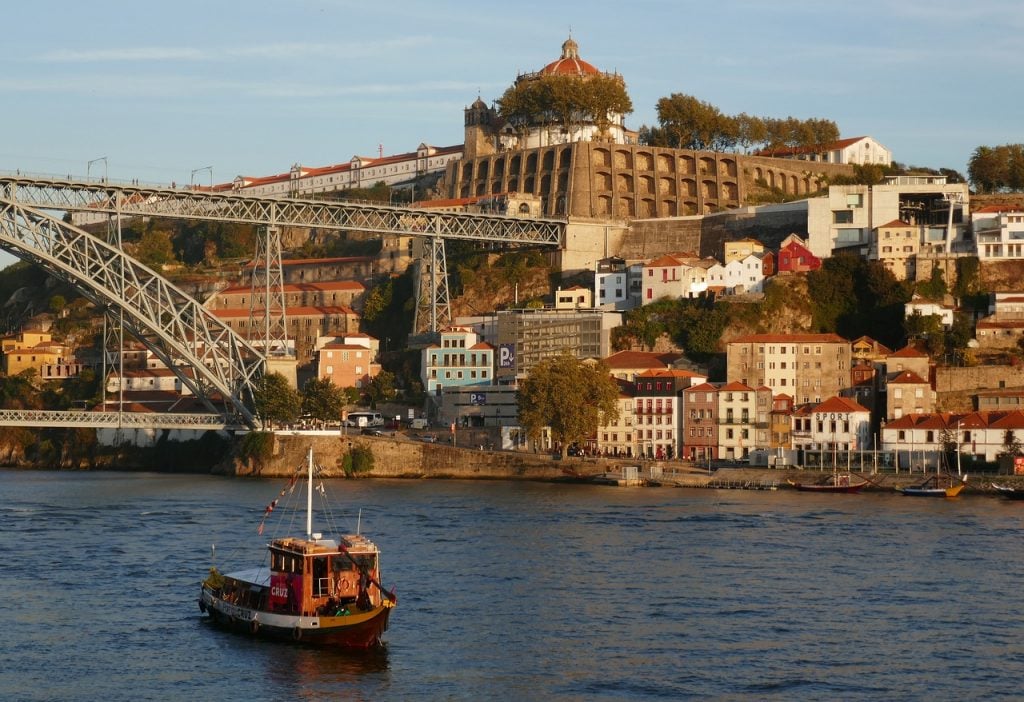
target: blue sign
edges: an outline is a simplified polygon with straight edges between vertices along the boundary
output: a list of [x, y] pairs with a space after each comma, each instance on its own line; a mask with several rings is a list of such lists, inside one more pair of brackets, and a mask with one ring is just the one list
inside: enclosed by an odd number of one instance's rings
[[499, 347], [499, 368], [514, 368], [515, 364], [515, 344], [501, 344]]
[[486, 393], [478, 392], [470, 393], [470, 405], [486, 405]]

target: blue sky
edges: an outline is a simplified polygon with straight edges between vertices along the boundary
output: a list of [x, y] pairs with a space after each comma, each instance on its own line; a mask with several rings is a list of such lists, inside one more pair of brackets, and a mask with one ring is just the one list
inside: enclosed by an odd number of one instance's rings
[[[292, 164], [327, 165], [365, 154], [410, 152], [421, 142], [444, 146], [462, 142], [462, 109], [480, 95], [490, 103], [522, 72], [536, 70], [557, 57], [570, 28], [585, 61], [623, 74], [635, 108], [626, 125], [656, 124], [656, 99], [677, 92], [689, 93], [730, 113], [835, 119], [844, 136], [871, 135], [891, 149], [900, 163], [964, 170], [975, 146], [1023, 142], [1021, 79], [1024, 57], [1018, 43], [1024, 26], [1024, 5], [1015, 0], [810, 2], [787, 0], [715, 3], [659, 0], [497, 3], [321, 0], [129, 2], [56, 0], [46, 3], [5, 3], [0, 82], [0, 170], [84, 175], [91, 159], [93, 176], [106, 166], [111, 178], [188, 183], [194, 170], [212, 167], [215, 182], [286, 171]], [[194, 177], [207, 183], [208, 169]]]

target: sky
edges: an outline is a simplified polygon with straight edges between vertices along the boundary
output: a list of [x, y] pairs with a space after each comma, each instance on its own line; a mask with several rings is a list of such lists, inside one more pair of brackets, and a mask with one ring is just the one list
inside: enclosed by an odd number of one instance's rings
[[584, 60], [624, 77], [635, 111], [626, 118], [628, 128], [657, 124], [656, 101], [675, 92], [693, 95], [729, 114], [834, 119], [844, 137], [869, 135], [890, 149], [901, 164], [965, 170], [976, 146], [1024, 142], [1023, 50], [1024, 6], [1019, 0], [806, 2], [796, 0], [699, 2], [662, 0], [485, 3], [450, 0], [369, 2], [365, 0], [177, 0], [173, 2], [55, 0], [4, 4], [0, 83], [0, 171], [136, 179], [147, 183], [228, 182], [238, 175], [258, 176], [286, 172], [294, 163], [319, 167], [363, 156], [412, 152], [422, 142], [445, 147], [463, 142], [463, 109], [479, 96], [490, 104], [522, 73], [537, 70], [556, 58], [570, 31]]

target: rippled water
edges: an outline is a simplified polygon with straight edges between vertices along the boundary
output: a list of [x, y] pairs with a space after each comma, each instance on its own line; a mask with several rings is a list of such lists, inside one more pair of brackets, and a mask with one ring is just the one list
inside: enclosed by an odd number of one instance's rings
[[248, 566], [262, 558], [256, 524], [281, 483], [202, 476], [0, 471], [0, 612], [1, 700], [345, 699], [967, 699], [1020, 698], [1019, 674], [1024, 670], [1024, 615], [1016, 603], [1024, 578], [1024, 504], [987, 498], [917, 499], [893, 495], [820, 496], [803, 493], [588, 487], [529, 483], [434, 481], [336, 481], [352, 525], [361, 506], [363, 530], [382, 546], [385, 585], [396, 584], [399, 597], [384, 652], [352, 655], [248, 639], [211, 628], [194, 602], [215, 541], [221, 567]]

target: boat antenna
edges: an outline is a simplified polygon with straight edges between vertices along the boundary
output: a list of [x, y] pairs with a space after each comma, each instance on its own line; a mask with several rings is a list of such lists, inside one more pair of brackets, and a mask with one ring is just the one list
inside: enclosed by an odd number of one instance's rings
[[360, 535], [361, 531], [361, 515], [362, 509], [360, 508], [358, 512], [357, 520], [357, 524], [356, 535]]
[[216, 558], [216, 548], [215, 544], [211, 544], [211, 565], [215, 566]]
[[307, 539], [312, 539], [312, 498], [313, 462], [312, 447], [310, 446], [307, 452], [307, 509], [306, 532]]

